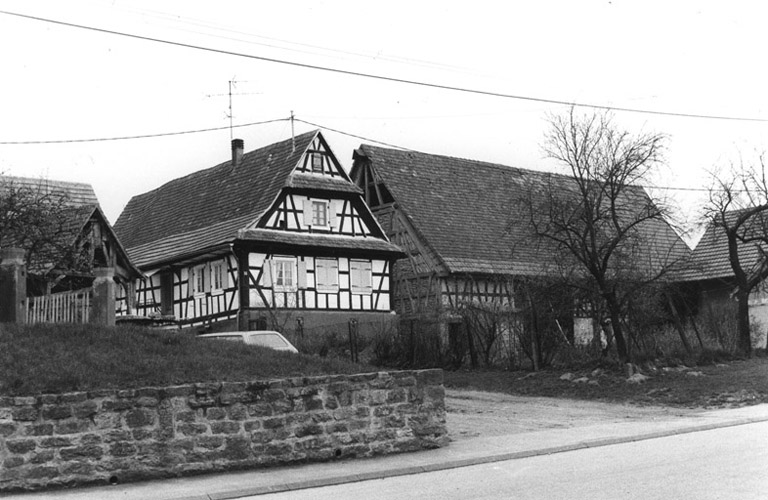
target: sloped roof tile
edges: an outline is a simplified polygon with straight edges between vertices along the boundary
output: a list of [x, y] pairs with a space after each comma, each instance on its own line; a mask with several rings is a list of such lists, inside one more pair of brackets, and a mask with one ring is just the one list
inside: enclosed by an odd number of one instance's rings
[[[282, 141], [244, 154], [235, 169], [230, 160], [213, 167], [173, 180], [154, 190], [134, 197], [130, 200], [115, 224], [115, 230], [131, 253], [133, 249], [149, 243], [211, 228], [231, 229], [231, 221], [249, 220], [255, 222], [271, 205], [281, 190], [286, 179], [318, 132], [312, 131], [295, 137], [295, 149], [291, 140]], [[223, 231], [222, 238], [233, 239], [236, 234], [236, 230]]]
[[[734, 274], [730, 261], [727, 238], [723, 228], [709, 222], [704, 234], [693, 251], [693, 261], [696, 271], [689, 273], [688, 280], [732, 278]], [[741, 243], [739, 247], [739, 259], [743, 268], [748, 272], [758, 261], [760, 254], [756, 243]], [[730, 225], [742, 211], [736, 210], [726, 213], [726, 223]]]
[[[519, 200], [527, 189], [554, 184], [554, 189], [573, 190], [573, 180], [566, 176], [465, 159], [378, 147], [364, 144], [355, 154], [369, 158], [379, 179], [384, 182], [396, 201], [451, 272], [538, 274], [552, 266], [553, 249], [532, 236], [528, 225], [529, 215]], [[651, 220], [641, 225], [647, 249], [645, 259], [653, 267], [664, 261], [686, 259], [691, 251], [666, 221]], [[644, 206], [650, 200], [642, 187], [630, 186], [625, 192], [625, 205], [630, 208]]]

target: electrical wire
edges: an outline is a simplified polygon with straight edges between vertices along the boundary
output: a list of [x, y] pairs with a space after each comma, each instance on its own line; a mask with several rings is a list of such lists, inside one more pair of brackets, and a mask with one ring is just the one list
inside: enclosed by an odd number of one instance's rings
[[416, 150], [388, 143], [362, 136], [343, 131], [333, 128], [321, 125], [308, 121], [294, 117], [294, 121], [302, 123], [318, 128], [341, 134], [347, 136], [382, 145], [400, 150], [415, 152], [420, 152]]
[[[354, 138], [359, 139], [373, 143], [382, 145], [400, 150], [424, 154], [430, 154], [425, 152], [385, 142], [359, 135], [347, 132], [316, 123], [301, 119], [294, 116], [294, 121], [302, 123], [318, 128]], [[637, 186], [647, 189], [654, 189], [676, 191], [709, 192], [709, 188], [698, 188], [649, 185], [639, 185]]]
[[484, 96], [568, 106], [584, 108], [662, 116], [733, 121], [760, 122], [768, 122], [768, 118], [744, 117], [685, 113], [650, 110], [637, 108], [618, 107], [603, 105], [511, 94], [485, 90], [461, 87], [445, 84], [433, 83], [390, 76], [374, 74], [317, 65], [214, 48], [162, 39], [141, 35], [62, 21], [35, 16], [0, 10], [1, 14], [64, 26], [131, 38], [174, 46], [257, 60], [296, 67], [333, 73], [417, 86]]
[[191, 134], [245, 127], [260, 125], [290, 120], [290, 118], [283, 118], [270, 120], [229, 126], [225, 126], [185, 131], [125, 136], [96, 138], [78, 139], [46, 140], [24, 141], [0, 141], [0, 145], [23, 145], [48, 144], [79, 143], [142, 139]]
[[[218, 24], [207, 22], [202, 20], [154, 10], [127, 8], [123, 5], [122, 10], [136, 14], [153, 17], [157, 19], [179, 23], [239, 35], [243, 35], [249, 38], [265, 40], [285, 44], [281, 46], [273, 43], [258, 42], [231, 36], [214, 35], [209, 33], [187, 29], [177, 28], [187, 32], [251, 44], [312, 55], [328, 56], [328, 53], [339, 54], [341, 58], [348, 56], [386, 61], [402, 64], [443, 70], [469, 74], [477, 74], [475, 72], [459, 66], [444, 64], [425, 60], [396, 56], [374, 55], [346, 50], [335, 49], [306, 43], [295, 42], [278, 38], [263, 36], [229, 28]], [[315, 49], [312, 51], [292, 48], [285, 45]]]

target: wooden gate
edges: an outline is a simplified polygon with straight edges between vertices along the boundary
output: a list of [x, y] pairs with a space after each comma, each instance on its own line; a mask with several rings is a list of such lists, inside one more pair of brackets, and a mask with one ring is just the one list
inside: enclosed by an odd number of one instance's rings
[[89, 323], [92, 288], [34, 297], [28, 297], [27, 316], [27, 323]]

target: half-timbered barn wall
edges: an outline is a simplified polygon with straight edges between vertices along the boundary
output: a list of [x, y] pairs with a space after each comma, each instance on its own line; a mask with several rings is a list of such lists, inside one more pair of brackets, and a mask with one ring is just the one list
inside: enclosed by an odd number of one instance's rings
[[406, 317], [421, 315], [433, 315], [439, 313], [442, 301], [440, 297], [441, 287], [438, 272], [437, 258], [433, 252], [420, 242], [418, 235], [405, 216], [390, 203], [378, 206], [373, 209], [375, 215], [391, 242], [397, 245], [406, 253], [407, 257], [396, 261], [393, 267], [393, 280], [394, 302], [393, 307], [397, 312]]
[[442, 303], [443, 308], [456, 308], [468, 303], [493, 304], [497, 307], [513, 309], [515, 305], [513, 280], [509, 276], [491, 277], [484, 277], [471, 275], [463, 276], [452, 275], [446, 278], [441, 279]]

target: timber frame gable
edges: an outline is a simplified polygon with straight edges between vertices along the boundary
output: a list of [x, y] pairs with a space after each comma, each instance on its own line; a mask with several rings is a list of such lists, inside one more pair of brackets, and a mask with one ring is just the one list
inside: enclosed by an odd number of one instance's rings
[[[310, 327], [308, 316], [328, 324], [329, 317], [346, 318], [337, 321], [344, 324], [350, 317], [392, 313], [390, 279], [392, 262], [403, 254], [392, 244], [319, 131], [315, 131], [244, 154], [241, 140], [233, 141], [232, 160], [210, 169], [173, 181], [155, 191], [134, 198], [118, 221], [117, 229], [136, 236], [135, 245], [128, 248], [137, 255], [149, 279], [140, 285], [136, 298], [138, 315], [172, 318], [181, 325], [224, 329], [283, 328], [289, 316], [302, 318], [300, 324]], [[180, 220], [165, 218], [149, 231], [157, 236], [149, 242], [137, 229], [143, 224], [155, 224], [146, 207], [159, 206], [181, 213]], [[203, 203], [184, 194], [200, 189], [201, 182], [224, 190], [203, 189]], [[209, 213], [199, 205], [206, 202], [214, 206]], [[186, 222], [187, 230], [180, 232], [176, 228]]]

